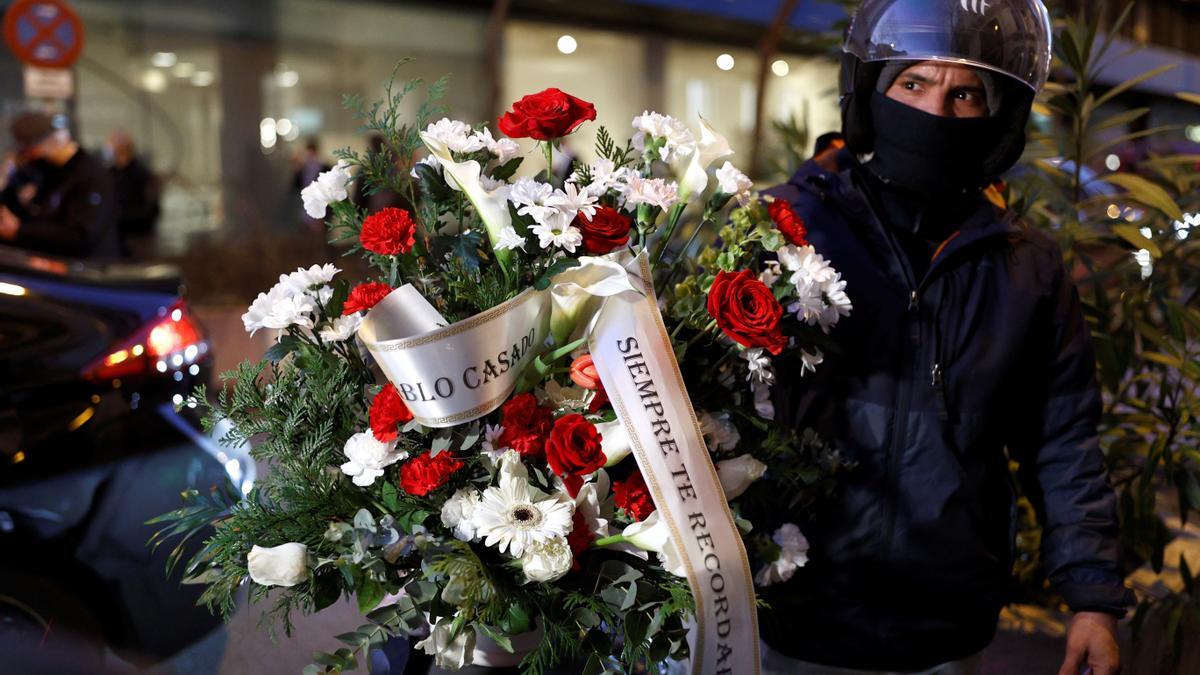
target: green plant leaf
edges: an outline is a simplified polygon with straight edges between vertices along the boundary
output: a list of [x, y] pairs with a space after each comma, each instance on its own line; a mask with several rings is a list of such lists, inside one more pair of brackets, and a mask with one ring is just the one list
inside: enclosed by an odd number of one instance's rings
[[1178, 66], [1178, 63], [1169, 63], [1150, 70], [1123, 82], [1119, 85], [1115, 86], [1096, 99], [1096, 106], [1098, 107], [1127, 91], [1150, 79], [1169, 71]]
[[1129, 173], [1115, 173], [1105, 176], [1104, 180], [1123, 188], [1134, 198], [1143, 203], [1159, 210], [1174, 220], [1183, 220], [1183, 213], [1180, 207], [1164, 188], [1140, 176]]
[[1156, 243], [1142, 234], [1139, 228], [1133, 225], [1122, 224], [1112, 226], [1113, 232], [1136, 248], [1148, 250], [1154, 258], [1162, 258], [1162, 252]]

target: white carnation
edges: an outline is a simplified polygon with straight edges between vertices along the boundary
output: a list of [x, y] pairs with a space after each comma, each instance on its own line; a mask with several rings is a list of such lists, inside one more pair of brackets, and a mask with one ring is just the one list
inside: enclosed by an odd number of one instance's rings
[[552, 582], [564, 576], [571, 568], [573, 560], [572, 552], [565, 537], [559, 536], [547, 540], [543, 542], [536, 542], [527, 547], [520, 560], [523, 571], [528, 581], [539, 582]]
[[633, 206], [641, 204], [646, 204], [666, 210], [678, 202], [678, 187], [676, 183], [657, 178], [644, 178], [636, 175], [628, 178], [623, 194], [626, 205]]
[[719, 184], [720, 191], [726, 194], [735, 196], [741, 206], [746, 206], [750, 200], [750, 191], [753, 185], [750, 179], [730, 162], [726, 161], [715, 173]]
[[328, 171], [319, 173], [315, 180], [301, 191], [301, 195], [305, 211], [311, 218], [320, 219], [325, 217], [328, 206], [332, 203], [347, 199], [348, 195], [347, 186], [352, 179], [349, 169], [349, 163], [345, 160], [339, 160], [335, 166]]
[[349, 461], [341, 465], [342, 472], [351, 477], [354, 484], [363, 487], [369, 486], [384, 474], [384, 468], [407, 457], [408, 453], [404, 451], [397, 451], [395, 442], [384, 443], [375, 438], [371, 430], [352, 435], [344, 445], [343, 452]]
[[472, 519], [475, 509], [480, 502], [480, 495], [477, 491], [468, 489], [460, 489], [444, 503], [440, 514], [443, 525], [452, 530], [456, 539], [463, 541], [471, 541], [477, 539], [477, 529]]
[[476, 138], [480, 141], [490, 154], [494, 156], [499, 164], [505, 164], [519, 154], [520, 150], [519, 144], [515, 141], [509, 138], [503, 137], [499, 139], [494, 139], [489, 128], [485, 127], [475, 134]]
[[659, 152], [659, 158], [669, 163], [685, 157], [696, 151], [697, 145], [693, 133], [680, 120], [655, 112], [645, 111], [642, 115], [635, 117], [632, 122], [635, 132], [632, 138], [633, 147], [642, 152], [651, 138], [665, 138], [666, 142]]
[[426, 126], [425, 133], [440, 142], [452, 153], [470, 154], [486, 148], [485, 139], [475, 133], [470, 125], [464, 122], [447, 118], [443, 118]]
[[313, 325], [313, 313], [318, 309], [315, 300], [305, 293], [299, 293], [288, 284], [281, 282], [265, 293], [260, 293], [242, 316], [244, 327], [252, 336], [260, 328], [283, 329], [293, 326], [311, 329]]

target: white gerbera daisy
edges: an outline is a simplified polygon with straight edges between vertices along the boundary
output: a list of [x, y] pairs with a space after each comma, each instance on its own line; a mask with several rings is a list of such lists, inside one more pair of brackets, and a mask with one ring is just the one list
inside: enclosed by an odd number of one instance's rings
[[512, 475], [502, 475], [499, 485], [485, 490], [479, 504], [475, 507], [472, 518], [476, 527], [476, 534], [488, 546], [496, 546], [499, 550], [517, 558], [523, 556], [526, 550], [536, 544], [543, 544], [556, 537], [566, 536], [571, 530], [574, 505], [570, 499], [560, 493], [547, 495], [531, 487], [525, 479]]

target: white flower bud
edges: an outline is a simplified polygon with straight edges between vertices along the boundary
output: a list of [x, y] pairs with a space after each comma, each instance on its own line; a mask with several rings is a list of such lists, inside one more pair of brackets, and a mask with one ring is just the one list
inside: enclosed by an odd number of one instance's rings
[[269, 548], [253, 546], [247, 558], [249, 575], [254, 582], [264, 586], [278, 586], [291, 587], [308, 579], [308, 554], [306, 544], [292, 542]]

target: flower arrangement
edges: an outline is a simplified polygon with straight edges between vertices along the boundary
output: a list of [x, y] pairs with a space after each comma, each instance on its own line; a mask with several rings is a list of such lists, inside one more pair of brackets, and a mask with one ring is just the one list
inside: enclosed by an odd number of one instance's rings
[[[332, 233], [369, 263], [373, 276], [353, 284], [329, 263], [295, 271], [255, 299], [243, 317], [247, 331], [276, 330], [277, 340], [261, 361], [242, 363], [213, 402], [201, 388], [188, 403], [206, 408], [205, 423], [232, 422], [226, 442], [255, 441], [254, 455], [272, 468], [249, 495], [189, 492], [184, 508], [162, 517], [164, 537], [214, 526], [199, 554], [186, 563], [186, 574], [209, 583], [202, 600], [228, 615], [247, 577], [252, 602], [271, 596], [276, 608], [266, 618], [288, 627], [292, 611], [319, 611], [343, 596], [354, 596], [367, 623], [339, 638], [347, 647], [315, 658], [318, 671], [352, 668], [358, 655], [391, 635], [410, 635], [443, 666], [517, 664], [534, 673], [562, 663], [589, 663], [598, 670], [673, 659], [757, 665], [753, 586], [785, 581], [804, 562], [807, 545], [792, 517], [830, 489], [844, 462], [811, 431], [798, 433], [776, 421], [770, 389], [782, 378], [811, 372], [834, 346], [827, 333], [852, 308], [838, 273], [808, 244], [803, 224], [785, 203], [757, 196], [749, 179], [727, 160], [730, 145], [701, 118], [699, 136], [677, 119], [649, 111], [633, 120], [633, 138], [620, 145], [601, 127], [594, 162], [575, 162], [568, 176], [555, 175], [550, 160], [563, 138], [596, 116], [592, 104], [555, 89], [524, 97], [498, 120], [503, 135], [439, 116], [440, 80], [410, 125], [399, 118], [400, 99], [421, 84], [415, 81], [371, 107], [350, 99], [368, 127], [384, 137], [387, 152], [365, 157], [349, 151], [301, 194], [309, 215], [328, 218]], [[347, 201], [347, 186], [356, 180], [363, 190], [394, 190], [407, 204], [368, 215]], [[517, 177], [529, 156], [516, 139], [536, 140], [548, 168]], [[698, 653], [687, 637], [691, 626], [712, 636], [716, 657]], [[739, 614], [751, 640], [727, 644], [729, 615]]]

